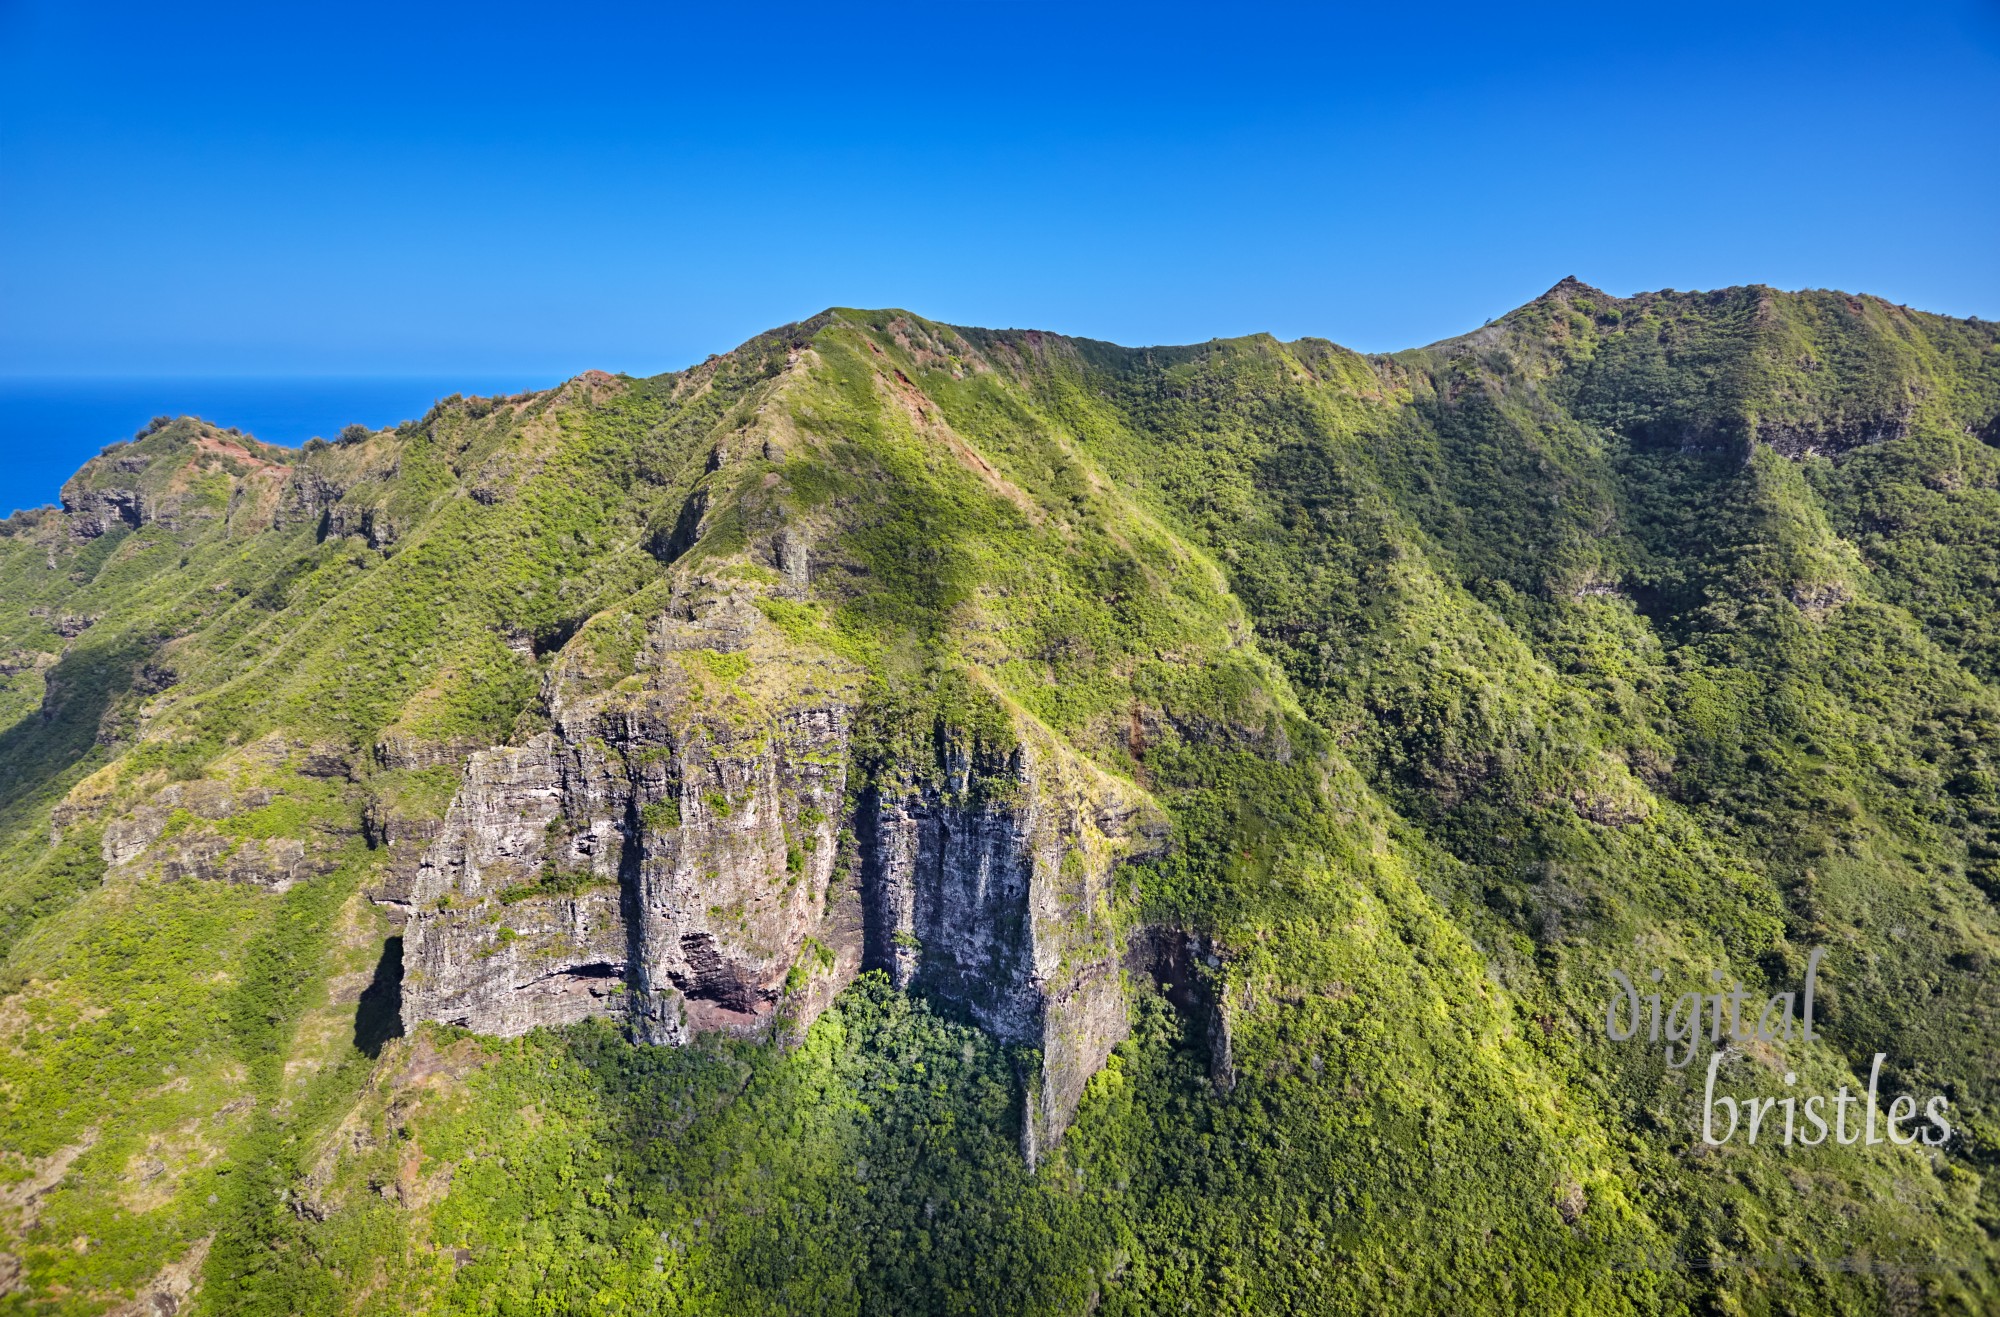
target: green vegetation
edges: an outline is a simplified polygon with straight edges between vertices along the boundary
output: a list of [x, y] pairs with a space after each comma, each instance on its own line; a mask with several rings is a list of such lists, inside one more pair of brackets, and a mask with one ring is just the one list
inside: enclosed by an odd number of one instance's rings
[[[446, 400], [420, 421], [287, 452], [188, 418], [159, 421], [78, 473], [69, 512], [0, 522], [0, 1267], [20, 1269], [0, 1312], [96, 1313], [152, 1291], [203, 1312], [1988, 1312], [2000, 1293], [2000, 330], [1839, 294], [1744, 289], [1617, 299], [1570, 282], [1468, 337], [1385, 358], [1260, 337], [1139, 351], [1033, 333], [957, 330], [898, 312], [834, 311], [657, 380], [587, 375], [545, 395]], [[637, 1047], [596, 1021], [505, 1041], [375, 1018], [403, 967], [379, 894], [446, 815], [471, 750], [526, 742], [566, 716], [563, 692], [675, 683], [731, 727], [776, 691], [854, 682], [851, 790], [1050, 743], [1165, 811], [1171, 845], [1115, 873], [1110, 924], [1202, 948], [1169, 999], [1137, 975], [1131, 1037], [1092, 1081], [1072, 1128], [1030, 1168], [1019, 1141], [1031, 1057], [865, 974], [792, 1045], [708, 1037], [686, 1049]], [[1946, 1147], [1696, 1148], [1703, 1075], [1604, 1036], [1612, 967], [1795, 989], [1813, 946], [1828, 946], [1817, 1043], [1737, 1049], [1722, 1072], [1732, 1094], [1862, 1085], [1879, 1050], [1886, 1090], [1947, 1094], [1958, 1133]], [[743, 808], [712, 782], [673, 782], [635, 820], [648, 837]], [[657, 622], [711, 608], [730, 644], [663, 650]], [[590, 874], [550, 867], [503, 891], [493, 921], [519, 900], [581, 891]], [[1808, 1256], [1819, 1265], [1660, 1269], [1643, 1258], [1675, 1250], [1690, 1258]], [[784, 885], [799, 880], [826, 816], [808, 810], [786, 834]], [[785, 984], [800, 994], [837, 959], [812, 940]], [[754, 627], [823, 662], [760, 663]]]
[[534, 881], [513, 886], [501, 892], [499, 898], [503, 904], [515, 904], [525, 900], [554, 895], [574, 895], [593, 887], [608, 885], [596, 878], [587, 870], [561, 870], [550, 868], [543, 871]]

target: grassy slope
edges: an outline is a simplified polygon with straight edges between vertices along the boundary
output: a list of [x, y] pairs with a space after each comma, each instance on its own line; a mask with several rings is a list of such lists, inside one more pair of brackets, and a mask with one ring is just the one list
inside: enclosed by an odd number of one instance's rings
[[[1374, 785], [1464, 866], [1441, 869], [1439, 896], [1524, 993], [1554, 998], [1604, 1071], [1623, 1121], [1686, 1130], [1657, 1074], [1631, 1073], [1588, 1023], [1611, 964], [1675, 962], [1795, 982], [1806, 946], [1836, 948], [1835, 1043], [1864, 1077], [1874, 1048], [1889, 1050], [1901, 1086], [1948, 1091], [1962, 1111], [1991, 1111], [1994, 1065], [1993, 781], [1995, 700], [1979, 621], [1995, 614], [1990, 545], [1964, 528], [1992, 519], [2000, 454], [1966, 432], [1995, 411], [1993, 331], [1830, 296], [1780, 298], [1745, 289], [1733, 294], [1615, 304], [1580, 292], [1531, 305], [1479, 339], [1384, 363], [1264, 339], [1210, 346], [1169, 364], [1091, 347], [1029, 368], [1078, 429], [1098, 433], [1233, 561], [1232, 579], [1311, 711], [1342, 735]], [[1694, 1183], [1692, 1220], [1713, 1219], [1725, 1244], [1813, 1246], [1827, 1218], [1784, 1211], [1786, 1161], [1745, 1158], [1729, 1172], [1753, 1193]], [[1907, 417], [1907, 435], [1835, 461], [1813, 456], [1795, 464], [1746, 442], [1760, 404], [1787, 423], [1832, 416], [1823, 429]], [[1997, 1200], [1960, 1166], [1939, 1187], [1992, 1230]], [[1830, 360], [1855, 372], [1828, 387], [1796, 364]], [[1991, 1166], [1991, 1128], [1981, 1115], [1969, 1162]], [[1863, 1215], [1880, 1185], [1855, 1187], [1845, 1210]], [[1857, 525], [1855, 503], [1894, 510]], [[1925, 560], [1926, 580], [1896, 571], [1910, 557]], [[1898, 605], [1920, 599], [1943, 626]]]
[[[1793, 1053], [1806, 1084], [1831, 1088], [1884, 1046], [1903, 1085], [1990, 1110], [1994, 848], [1993, 449], [1966, 434], [1997, 410], [1992, 332], [1861, 301], [1739, 292], [1615, 301], [1567, 287], [1469, 339], [1389, 360], [1264, 338], [1141, 353], [1041, 336], [956, 332], [896, 313], [832, 313], [678, 377], [574, 382], [554, 398], [447, 404], [419, 425], [306, 457], [348, 492], [326, 526], [219, 515], [63, 547], [34, 526], [0, 541], [4, 643], [62, 657], [11, 681], [19, 741], [6, 783], [9, 1034], [0, 1135], [17, 1182], [75, 1156], [19, 1245], [31, 1288], [3, 1302], [90, 1311], [205, 1246], [201, 1302], [216, 1310], [620, 1307], [726, 1309], [1230, 1311], [1419, 1308], [1874, 1310], [1886, 1295], [1975, 1310], [1993, 1301], [1990, 1125], [1938, 1163], [1898, 1150], [1689, 1156], [1688, 1077], [1601, 1036], [1606, 965], [1795, 979], [1808, 945], [1836, 946], [1829, 1046]], [[765, 603], [776, 624], [868, 668], [873, 754], [938, 717], [985, 727], [1008, 705], [1157, 797], [1177, 821], [1176, 855], [1137, 876], [1121, 916], [1193, 925], [1223, 946], [1237, 1084], [1217, 1093], [1201, 1046], [1157, 1003], [1094, 1089], [1058, 1154], [1030, 1178], [1013, 1154], [1010, 1062], [979, 1035], [864, 983], [799, 1048], [638, 1052], [591, 1028], [497, 1044], [428, 1032], [370, 1057], [354, 1012], [385, 932], [359, 894], [376, 860], [357, 835], [370, 800], [435, 812], [440, 783], [372, 767], [377, 739], [452, 747], [533, 730], [538, 663], [623, 634], [693, 572], [764, 580], [784, 528], [813, 543], [814, 599]], [[289, 806], [193, 826], [311, 838], [325, 873], [281, 896], [217, 884], [100, 879], [90, 825], [176, 778], [278, 787]], [[1780, 1240], [1797, 1250], [1916, 1249], [1968, 1267], [1940, 1278], [1620, 1271], [1638, 1247], [1759, 1251]], [[199, 433], [187, 423], [144, 441], [145, 479], [210, 481], [209, 508], [227, 512], [244, 477], [182, 467]], [[709, 511], [696, 550], [667, 568], [684, 500], [699, 489]], [[1790, 449], [1899, 434], [1835, 460], [1752, 447], [1758, 428]], [[100, 616], [66, 650], [32, 607]], [[47, 810], [65, 792], [87, 803], [51, 850]]]

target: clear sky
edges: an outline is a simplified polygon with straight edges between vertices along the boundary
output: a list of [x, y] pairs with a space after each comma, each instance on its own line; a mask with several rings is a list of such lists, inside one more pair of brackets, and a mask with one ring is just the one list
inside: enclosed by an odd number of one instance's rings
[[1750, 282], [1869, 291], [1925, 309], [2000, 318], [2000, 14], [1994, 0], [1852, 4], [1326, 5], [742, 4], [110, 3], [0, 0], [0, 374], [569, 374], [588, 366], [645, 373], [676, 367], [831, 304], [901, 306], [953, 323], [1039, 327], [1132, 343], [1190, 341], [1263, 329], [1384, 351], [1466, 331], [1572, 274], [1616, 293]]

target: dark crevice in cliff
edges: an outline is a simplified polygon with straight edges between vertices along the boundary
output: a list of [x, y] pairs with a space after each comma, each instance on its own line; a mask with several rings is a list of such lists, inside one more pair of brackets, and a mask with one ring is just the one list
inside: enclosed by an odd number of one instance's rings
[[884, 866], [880, 834], [881, 794], [879, 787], [871, 782], [861, 788], [852, 821], [861, 878], [862, 942], [861, 967], [863, 971], [880, 970], [896, 980], [895, 938], [897, 926], [897, 913], [892, 906], [883, 879]]
[[1207, 1009], [1206, 993], [1195, 976], [1196, 943], [1183, 931], [1176, 928], [1149, 927], [1136, 931], [1129, 940], [1126, 961], [1127, 970], [1150, 977], [1171, 1004], [1184, 1015], [1194, 1017]]
[[701, 523], [709, 504], [709, 493], [705, 487], [694, 491], [684, 502], [672, 527], [656, 531], [647, 542], [647, 549], [663, 566], [671, 564], [687, 552], [699, 537]]
[[1232, 1090], [1235, 1083], [1232, 1042], [1227, 1014], [1217, 994], [1211, 968], [1219, 968], [1219, 957], [1204, 951], [1202, 938], [1181, 928], [1152, 926], [1134, 930], [1128, 942], [1124, 962], [1128, 974], [1148, 977], [1186, 1022], [1190, 1038], [1198, 1038], [1207, 1055], [1211, 1080], [1221, 1092]]
[[586, 614], [551, 623], [534, 631], [529, 638], [533, 656], [538, 660], [562, 649], [589, 618]]
[[620, 910], [624, 927], [626, 952], [624, 978], [629, 1000], [636, 1004], [643, 1001], [644, 984], [642, 966], [644, 962], [644, 922], [641, 916], [642, 866], [646, 842], [641, 815], [639, 783], [635, 777], [632, 790], [625, 801], [624, 840], [618, 859]]

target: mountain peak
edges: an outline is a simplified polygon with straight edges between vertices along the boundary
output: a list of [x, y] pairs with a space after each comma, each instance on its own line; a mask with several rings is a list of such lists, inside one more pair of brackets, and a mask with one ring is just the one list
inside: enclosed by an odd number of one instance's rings
[[1573, 274], [1562, 278], [1536, 301], [1566, 300], [1580, 295], [1601, 298], [1610, 298], [1611, 295], [1578, 279]]

